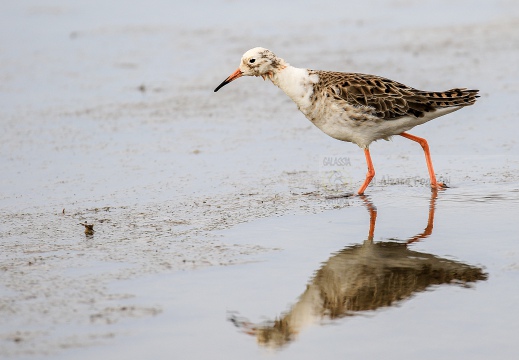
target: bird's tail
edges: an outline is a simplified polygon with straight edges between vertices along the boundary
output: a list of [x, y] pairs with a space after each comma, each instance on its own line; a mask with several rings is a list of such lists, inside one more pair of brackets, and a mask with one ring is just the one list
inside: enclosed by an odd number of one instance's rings
[[470, 90], [463, 88], [457, 88], [441, 92], [429, 92], [423, 91], [418, 93], [427, 99], [428, 104], [437, 107], [469, 106], [474, 104], [479, 96], [478, 94], [479, 90]]

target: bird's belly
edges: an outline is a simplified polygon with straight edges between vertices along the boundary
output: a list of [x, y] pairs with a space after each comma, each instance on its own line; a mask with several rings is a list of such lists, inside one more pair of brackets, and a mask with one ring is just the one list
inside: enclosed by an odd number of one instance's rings
[[316, 126], [322, 131], [329, 136], [338, 140], [357, 143], [357, 139], [361, 133], [359, 132], [358, 127], [354, 124], [350, 124], [349, 121], [345, 121], [342, 119], [338, 119], [331, 117], [333, 118], [327, 118], [320, 121], [314, 121], [310, 119], [315, 126]]
[[323, 106], [305, 109], [300, 109], [310, 121], [323, 132], [333, 138], [343, 141], [356, 143], [359, 147], [366, 147], [378, 136], [377, 131], [377, 126], [382, 120], [372, 115], [359, 112], [352, 108], [351, 109], [328, 104]]
[[355, 143], [362, 148], [367, 148], [371, 142], [381, 139], [388, 140], [391, 136], [399, 134], [410, 129], [423, 122], [414, 117], [404, 117], [399, 119], [385, 120], [361, 111], [354, 107], [338, 107], [334, 105], [317, 109], [306, 109], [310, 111], [301, 110], [311, 122], [327, 135], [338, 140]]

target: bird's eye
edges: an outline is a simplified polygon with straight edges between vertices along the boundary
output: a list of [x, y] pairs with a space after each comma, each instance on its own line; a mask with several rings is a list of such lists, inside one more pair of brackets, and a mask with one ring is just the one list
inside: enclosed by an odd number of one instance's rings
[[255, 60], [256, 59], [252, 58], [249, 60], [249, 64], [250, 62], [251, 64], [255, 62]]

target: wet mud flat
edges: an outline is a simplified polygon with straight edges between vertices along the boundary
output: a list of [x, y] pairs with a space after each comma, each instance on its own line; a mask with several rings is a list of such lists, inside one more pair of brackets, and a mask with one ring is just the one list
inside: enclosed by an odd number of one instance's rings
[[518, 264], [517, 238], [506, 215], [519, 204], [518, 184], [502, 186], [501, 196], [467, 185], [463, 190], [451, 189], [433, 198], [423, 189], [404, 189], [374, 194], [367, 199], [355, 198], [344, 200], [343, 207], [314, 214], [288, 215], [257, 220], [216, 232], [222, 242], [238, 245], [249, 244], [251, 239], [261, 239], [262, 245], [273, 250], [248, 256], [249, 262], [230, 266], [214, 267], [172, 274], [165, 273], [112, 283], [108, 287], [112, 293], [131, 288], [135, 296], [129, 303], [160, 303], [163, 311], [159, 315], [138, 320], [139, 324], [128, 328], [124, 321], [114, 323], [112, 329], [116, 333], [132, 330], [123, 336], [117, 336], [107, 345], [73, 350], [58, 357], [72, 356], [85, 359], [97, 356], [140, 358], [150, 356], [161, 358], [168, 354], [189, 358], [211, 357], [218, 358], [234, 357], [261, 358], [268, 356], [291, 359], [325, 356], [363, 356], [375, 358], [385, 354], [390, 358], [414, 357], [437, 358], [438, 354], [450, 358], [466, 355], [482, 360], [494, 352], [502, 358], [512, 359], [517, 349], [512, 339], [517, 330], [516, 287]]
[[[343, 12], [326, 8], [302, 10], [287, 30], [284, 12], [256, 14], [253, 22], [242, 18], [243, 4], [206, 3], [203, 19], [187, 3], [178, 8], [158, 3], [130, 6], [123, 15], [117, 3], [89, 5], [80, 1], [74, 5], [45, 2], [5, 5], [1, 18], [0, 78], [0, 166], [0, 358], [170, 358], [262, 358], [268, 353], [281, 358], [306, 358], [319, 356], [453, 358], [512, 358], [516, 350], [519, 253], [515, 215], [518, 204], [519, 164], [515, 102], [519, 91], [518, 46], [519, 9], [513, 1], [492, 1], [467, 13], [468, 1], [442, 3], [453, 11], [446, 14], [420, 1], [394, 1], [377, 5], [346, 4]], [[266, 46], [296, 66], [373, 73], [429, 90], [463, 86], [482, 90], [478, 104], [417, 128], [411, 133], [428, 138], [437, 175], [451, 187], [431, 198], [421, 148], [403, 139], [373, 144], [371, 151], [377, 174], [366, 199], [344, 196], [358, 188], [366, 172], [362, 152], [353, 145], [333, 141], [315, 129], [275, 87], [258, 79], [241, 79], [214, 95], [212, 89], [235, 68], [242, 53], [253, 46]], [[84, 223], [93, 224], [93, 232], [85, 233]], [[431, 14], [418, 21], [413, 14]], [[221, 11], [229, 18], [221, 25]]]

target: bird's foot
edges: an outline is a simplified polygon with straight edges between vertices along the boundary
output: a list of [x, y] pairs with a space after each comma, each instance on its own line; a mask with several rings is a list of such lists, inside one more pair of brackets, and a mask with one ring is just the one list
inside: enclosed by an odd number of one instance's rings
[[445, 183], [441, 182], [431, 183], [431, 188], [434, 190], [440, 190], [448, 188], [448, 187]]

